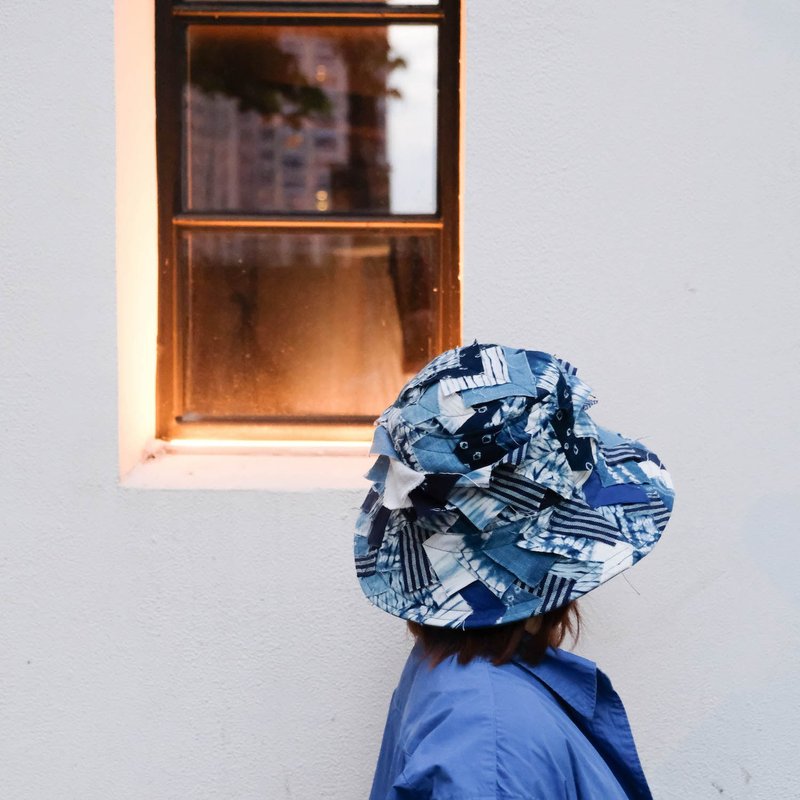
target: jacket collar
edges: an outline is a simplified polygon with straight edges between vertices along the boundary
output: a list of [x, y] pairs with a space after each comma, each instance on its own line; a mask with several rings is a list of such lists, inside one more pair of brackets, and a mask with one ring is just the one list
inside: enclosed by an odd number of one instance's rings
[[580, 716], [590, 720], [594, 716], [597, 700], [597, 667], [594, 662], [561, 649], [548, 648], [542, 661], [535, 665], [531, 665], [518, 658], [513, 659], [516, 664], [536, 677], [543, 683], [559, 698]]

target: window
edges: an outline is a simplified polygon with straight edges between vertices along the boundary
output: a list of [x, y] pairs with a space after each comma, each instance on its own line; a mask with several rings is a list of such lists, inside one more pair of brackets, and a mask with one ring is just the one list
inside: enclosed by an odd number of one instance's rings
[[459, 0], [418, 0], [413, 6], [389, 2], [174, 2], [157, 0], [157, 134], [159, 202], [159, 347], [157, 389], [157, 427], [160, 438], [354, 438], [392, 399], [403, 382], [437, 352], [458, 342], [458, 160]]

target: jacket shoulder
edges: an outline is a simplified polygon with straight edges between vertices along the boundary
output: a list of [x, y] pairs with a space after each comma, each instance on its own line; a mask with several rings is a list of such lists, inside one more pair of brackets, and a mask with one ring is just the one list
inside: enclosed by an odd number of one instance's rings
[[497, 667], [480, 658], [461, 666], [452, 658], [432, 668], [424, 660], [416, 667], [412, 678], [395, 699], [402, 723], [397, 746], [402, 749], [403, 767], [391, 797], [472, 800], [560, 799], [569, 797], [565, 772], [570, 769], [564, 733], [559, 726], [559, 714], [564, 715], [537, 680], [512, 665]]

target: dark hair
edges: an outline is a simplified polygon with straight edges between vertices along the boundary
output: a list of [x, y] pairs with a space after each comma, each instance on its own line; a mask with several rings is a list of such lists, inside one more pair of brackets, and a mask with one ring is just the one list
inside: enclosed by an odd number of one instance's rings
[[576, 600], [562, 607], [545, 613], [538, 618], [541, 623], [537, 633], [531, 634], [525, 632], [526, 619], [493, 627], [467, 629], [426, 626], [410, 621], [406, 625], [423, 648], [426, 656], [434, 667], [450, 656], [457, 656], [458, 663], [466, 664], [475, 658], [484, 658], [497, 665], [508, 662], [516, 654], [530, 664], [535, 664], [542, 660], [547, 648], [559, 646], [569, 634], [576, 643], [580, 632], [581, 619]]

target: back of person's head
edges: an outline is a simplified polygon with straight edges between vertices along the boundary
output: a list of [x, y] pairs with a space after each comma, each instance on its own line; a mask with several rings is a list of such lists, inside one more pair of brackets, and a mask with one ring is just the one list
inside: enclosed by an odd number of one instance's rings
[[431, 664], [435, 666], [450, 657], [455, 657], [460, 664], [467, 664], [475, 658], [483, 658], [497, 665], [506, 663], [516, 656], [533, 665], [541, 661], [548, 647], [557, 648], [569, 637], [575, 643], [580, 635], [581, 619], [577, 601], [572, 601], [566, 605], [529, 619], [491, 627], [464, 629], [427, 626], [411, 621], [407, 622], [408, 628], [419, 643]]

